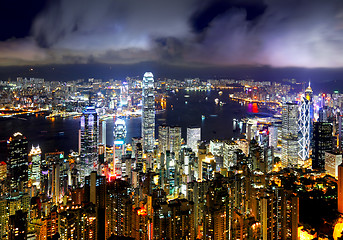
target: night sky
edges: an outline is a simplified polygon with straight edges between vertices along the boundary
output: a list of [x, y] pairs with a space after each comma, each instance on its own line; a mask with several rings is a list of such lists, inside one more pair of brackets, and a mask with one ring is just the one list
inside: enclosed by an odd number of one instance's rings
[[[86, 64], [92, 66], [96, 65], [135, 66], [148, 63], [152, 66], [171, 66], [179, 69], [199, 69], [203, 67], [238, 69], [243, 67], [277, 69], [287, 68], [308, 69], [339, 69], [343, 67], [343, 1], [303, 0], [181, 0], [168, 1], [158, 0], [33, 0], [1, 0], [0, 5], [0, 76], [4, 77], [4, 73], [9, 74], [17, 66], [34, 66], [38, 68], [62, 65], [77, 66]], [[317, 77], [310, 74], [304, 78]], [[336, 76], [327, 80], [338, 80]]]

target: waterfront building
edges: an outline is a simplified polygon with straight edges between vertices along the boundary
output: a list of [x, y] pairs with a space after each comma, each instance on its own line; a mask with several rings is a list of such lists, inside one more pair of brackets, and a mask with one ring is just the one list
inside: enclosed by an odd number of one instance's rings
[[8, 149], [8, 169], [7, 178], [8, 176], [9, 189], [11, 193], [24, 192], [28, 185], [28, 140], [21, 133], [17, 132], [9, 139], [7, 143]]
[[81, 135], [80, 139], [81, 141], [80, 148], [81, 146], [80, 153], [80, 169], [81, 181], [83, 181], [84, 177], [89, 175], [93, 170], [97, 170], [98, 160], [98, 153], [97, 149], [98, 145], [98, 132], [99, 126], [98, 116], [96, 111], [94, 107], [87, 107], [83, 113], [81, 117]]
[[282, 166], [285, 167], [292, 165], [296, 165], [298, 162], [298, 122], [297, 124], [298, 118], [298, 105], [294, 103], [287, 103], [289, 102], [283, 104], [282, 109], [282, 134], [281, 138], [282, 152]]
[[143, 149], [144, 152], [152, 152], [154, 147], [155, 137], [155, 106], [154, 83], [154, 75], [150, 72], [146, 72], [143, 77], [142, 90], [142, 127]]

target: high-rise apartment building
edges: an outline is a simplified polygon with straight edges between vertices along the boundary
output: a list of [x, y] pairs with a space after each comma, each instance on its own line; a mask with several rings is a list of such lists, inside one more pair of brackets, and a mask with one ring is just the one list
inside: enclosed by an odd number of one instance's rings
[[24, 192], [25, 188], [27, 188], [28, 182], [28, 140], [21, 133], [17, 132], [9, 139], [7, 144], [8, 146], [8, 174], [7, 174], [9, 185], [10, 191], [11, 193], [20, 192]]
[[154, 84], [154, 75], [150, 72], [146, 72], [143, 77], [142, 90], [142, 127], [143, 149], [144, 152], [152, 152], [154, 147], [155, 137], [155, 107]]
[[80, 142], [81, 140], [80, 148], [81, 146], [80, 153], [80, 167], [81, 181], [86, 176], [90, 175], [93, 170], [97, 170], [98, 156], [97, 145], [98, 147], [98, 127], [99, 123], [97, 113], [94, 107], [87, 107], [83, 113], [81, 117], [81, 131]]
[[282, 167], [286, 167], [290, 165], [296, 165], [298, 162], [298, 109], [298, 105], [294, 103], [284, 103], [282, 109], [282, 134], [281, 138], [282, 152]]

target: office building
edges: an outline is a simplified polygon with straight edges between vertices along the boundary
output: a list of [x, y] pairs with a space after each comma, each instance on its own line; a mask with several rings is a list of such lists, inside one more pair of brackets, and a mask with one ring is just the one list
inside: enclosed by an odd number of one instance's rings
[[314, 125], [313, 139], [312, 158], [312, 168], [315, 169], [325, 169], [325, 152], [333, 150], [332, 149], [332, 137], [333, 127], [331, 123], [321, 122], [315, 122]]
[[155, 139], [155, 107], [154, 84], [154, 75], [150, 72], [146, 72], [143, 77], [142, 90], [142, 127], [143, 149], [144, 152], [152, 152], [154, 147]]
[[158, 132], [159, 152], [165, 154], [167, 150], [169, 150], [170, 149], [169, 144], [169, 126], [163, 124], [158, 127]]
[[306, 161], [309, 157], [310, 148], [310, 144], [311, 138], [310, 139], [312, 122], [311, 116], [312, 106], [312, 90], [310, 86], [306, 89], [305, 94], [305, 96], [303, 96], [300, 104], [299, 113], [298, 126], [299, 124], [299, 150], [298, 154], [299, 154], [300, 161]]
[[99, 120], [99, 144], [104, 144], [102, 145], [106, 146], [106, 120]]
[[193, 152], [197, 152], [197, 146], [199, 141], [201, 141], [201, 128], [197, 127], [190, 127], [188, 128], [187, 129], [187, 146], [191, 148]]
[[10, 192], [13, 193], [20, 192], [24, 192], [28, 185], [28, 140], [21, 133], [17, 132], [9, 139], [7, 143], [8, 149], [8, 172], [7, 174]]
[[84, 177], [89, 175], [93, 170], [97, 170], [98, 158], [98, 153], [97, 149], [98, 145], [98, 127], [99, 123], [97, 113], [94, 107], [87, 107], [83, 113], [81, 117], [81, 124], [80, 122], [81, 130], [81, 135], [80, 139], [81, 141], [80, 148], [81, 146], [80, 153], [80, 169], [81, 181], [83, 181]]
[[282, 152], [282, 166], [285, 167], [292, 165], [297, 165], [298, 163], [298, 109], [298, 105], [294, 103], [284, 103], [282, 107], [282, 134], [281, 138]]
[[28, 175], [30, 184], [32, 186], [36, 186], [39, 190], [40, 186], [41, 164], [41, 150], [39, 146], [35, 147], [33, 145], [28, 156], [29, 160], [29, 171]]

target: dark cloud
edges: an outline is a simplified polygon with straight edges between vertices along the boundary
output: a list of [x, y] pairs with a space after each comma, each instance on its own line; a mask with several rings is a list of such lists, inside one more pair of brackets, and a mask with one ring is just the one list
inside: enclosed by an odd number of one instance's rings
[[8, 40], [0, 42], [0, 65], [69, 63], [112, 63], [129, 64], [147, 61], [155, 61], [183, 65], [199, 64], [232, 65], [268, 65], [278, 67], [292, 66], [309, 67], [343, 67], [343, 1], [339, 0], [324, 1], [320, 0], [285, 1], [279, 0], [206, 0], [202, 1], [192, 0], [177, 0], [171, 1], [149, 0], [144, 1], [138, 0], [57, 0], [49, 1], [49, 5], [36, 17], [31, 28], [31, 36]]
[[214, 19], [223, 15], [229, 12], [229, 10], [236, 9], [243, 9], [246, 13], [245, 19], [248, 21], [252, 21], [262, 15], [267, 7], [262, 0], [217, 0], [213, 1], [208, 1], [206, 4], [193, 14], [190, 20], [193, 29], [196, 33], [200, 33], [204, 31], [211, 23]]
[[36, 0], [32, 1], [28, 0], [4, 0], [0, 2], [0, 41], [4, 41], [11, 38], [24, 38], [28, 36], [30, 32], [32, 22], [35, 17], [45, 8], [46, 4], [46, 0]]
[[162, 37], [155, 39], [156, 49], [155, 47], [156, 52], [160, 57], [160, 58], [164, 60], [162, 61], [171, 62], [177, 61], [184, 58], [183, 57], [185, 43], [182, 43], [179, 39], [172, 37]]

